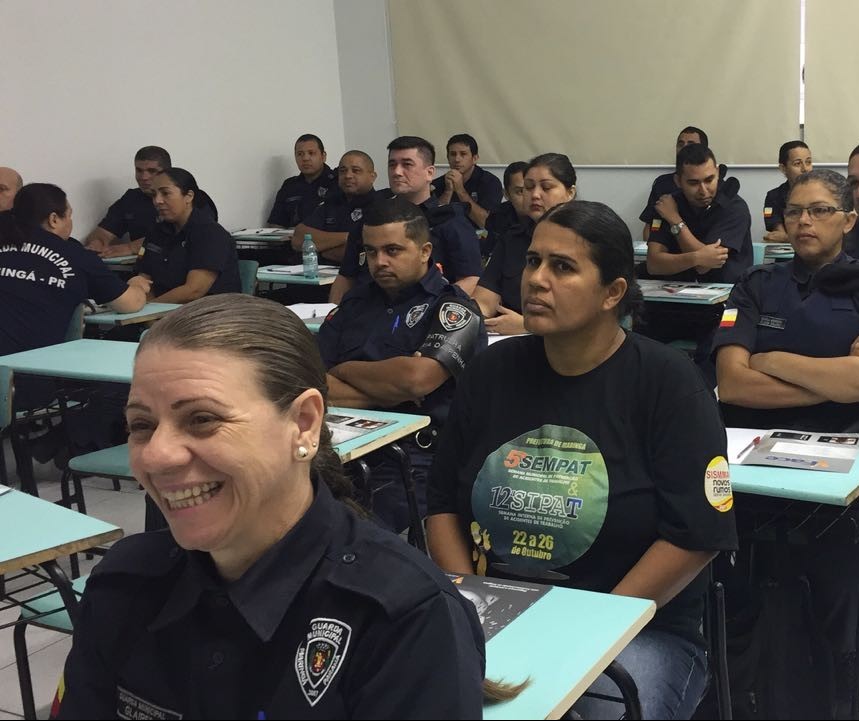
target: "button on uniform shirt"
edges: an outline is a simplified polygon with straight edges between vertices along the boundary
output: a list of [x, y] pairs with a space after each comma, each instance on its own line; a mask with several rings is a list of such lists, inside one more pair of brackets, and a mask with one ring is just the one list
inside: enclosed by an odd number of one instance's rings
[[101, 304], [116, 300], [128, 289], [127, 284], [111, 271], [95, 253], [85, 249], [73, 241], [65, 241], [54, 234], [40, 228], [34, 228], [20, 250], [12, 244], [0, 245], [0, 355], [8, 354], [63, 342], [73, 313], [78, 305], [92, 299]]
[[436, 424], [444, 423], [455, 386], [455, 379], [475, 353], [486, 346], [486, 333], [478, 307], [460, 288], [447, 282], [432, 264], [423, 278], [414, 285], [402, 290], [392, 301], [375, 282], [359, 285], [348, 292], [339, 307], [328, 316], [317, 336], [322, 358], [327, 368], [349, 361], [377, 361], [400, 356], [411, 356], [418, 350], [423, 356], [435, 358], [450, 372], [451, 377], [426, 397], [419, 407], [412, 403], [405, 403], [390, 410], [430, 415]]
[[97, 225], [120, 238], [127, 233], [132, 241], [146, 236], [150, 228], [156, 224], [158, 216], [153, 203], [152, 196], [148, 195], [138, 188], [126, 190], [124, 195], [110, 206], [105, 217]]
[[305, 220], [315, 208], [327, 198], [329, 193], [333, 194], [339, 191], [336, 173], [326, 163], [321, 173], [316, 179], [308, 183], [301, 174], [286, 179], [279, 190], [267, 222], [286, 227], [292, 227]]
[[[726, 345], [740, 345], [753, 354], [772, 351], [783, 351], [818, 358], [848, 356], [852, 342], [859, 336], [859, 262], [843, 253], [833, 263], [813, 274], [798, 256], [788, 262], [753, 267], [734, 287], [729, 298], [714, 340], [714, 352]], [[836, 432], [845, 430], [859, 421], [859, 403], [824, 403], [800, 408], [754, 409], [722, 404], [726, 425], [766, 429], [781, 428]], [[842, 290], [826, 286], [825, 276], [834, 274], [853, 279], [852, 283], [844, 283]]]
[[[478, 166], [474, 166], [472, 173], [469, 179], [462, 184], [472, 200], [486, 210], [492, 212], [501, 206], [503, 199], [503, 190], [501, 182], [498, 177]], [[445, 180], [443, 175], [432, 181], [432, 192], [438, 198], [445, 192]], [[452, 194], [451, 202], [461, 201], [458, 195]]]
[[787, 180], [782, 184], [766, 193], [763, 210], [765, 227], [767, 231], [772, 231], [780, 224], [784, 225], [784, 217], [783, 215], [790, 189]]
[[183, 228], [177, 231], [172, 224], [163, 222], [156, 224], [147, 236], [137, 261], [136, 271], [150, 276], [153, 280], [152, 293], [156, 297], [185, 284], [188, 273], [192, 270], [206, 270], [218, 274], [207, 295], [241, 291], [235, 242], [231, 235], [207, 213], [195, 208]]
[[231, 584], [220, 579], [208, 554], [179, 549], [167, 531], [133, 535], [117, 543], [90, 576], [52, 716], [56, 718], [244, 719], [431, 718], [479, 718], [482, 712], [483, 634], [474, 608], [427, 557], [334, 500], [325, 483], [317, 482], [313, 503], [299, 522], [239, 579]]
[[[711, 206], [706, 209], [695, 208], [690, 205], [681, 191], [676, 188], [673, 194], [680, 215], [693, 235], [701, 242], [710, 245], [721, 239], [721, 245], [729, 249], [728, 260], [722, 268], [713, 269], [702, 275], [698, 275], [694, 268], [670, 276], [679, 280], [696, 280], [731, 283], [735, 282], [744, 270], [752, 265], [753, 251], [750, 228], [751, 220], [747, 204], [737, 193], [739, 182], [734, 178], [721, 183]], [[665, 246], [670, 253], [682, 253], [676, 236], [670, 233], [670, 224], [660, 218], [654, 218], [651, 222], [651, 231], [647, 242], [657, 242]]]
[[[431, 196], [419, 206], [424, 213], [428, 221], [433, 248], [432, 255], [433, 262], [441, 265], [445, 277], [453, 282], [463, 277], [480, 276], [483, 268], [479, 242], [472, 225], [465, 216], [462, 203], [452, 203], [439, 207], [437, 198]], [[362, 235], [363, 223], [350, 230], [339, 273], [346, 277], [364, 282], [369, 281], [370, 277], [365, 261]]]

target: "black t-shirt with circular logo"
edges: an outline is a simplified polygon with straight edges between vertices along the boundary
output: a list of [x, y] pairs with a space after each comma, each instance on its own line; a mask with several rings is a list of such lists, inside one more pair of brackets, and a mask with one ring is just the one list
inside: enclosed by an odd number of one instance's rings
[[[428, 495], [429, 514], [456, 513], [473, 542], [477, 572], [609, 593], [658, 538], [688, 550], [731, 550], [737, 544], [724, 429], [715, 400], [692, 363], [679, 352], [632, 333], [622, 345], [604, 364], [581, 376], [560, 376], [548, 365], [541, 337], [512, 338], [497, 344], [473, 359], [460, 380], [431, 474]], [[706, 578], [702, 575], [657, 612], [652, 625], [697, 640]]]

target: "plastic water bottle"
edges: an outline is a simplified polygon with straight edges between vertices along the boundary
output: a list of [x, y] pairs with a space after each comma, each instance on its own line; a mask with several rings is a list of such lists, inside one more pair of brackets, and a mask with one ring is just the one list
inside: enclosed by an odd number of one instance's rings
[[310, 233], [304, 235], [302, 247], [303, 273], [306, 278], [318, 278], [318, 259], [317, 250]]

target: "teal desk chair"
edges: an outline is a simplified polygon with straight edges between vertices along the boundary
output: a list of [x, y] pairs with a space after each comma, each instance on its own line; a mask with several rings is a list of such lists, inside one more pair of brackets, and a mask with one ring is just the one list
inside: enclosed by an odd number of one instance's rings
[[84, 304], [80, 304], [75, 308], [65, 335], [64, 342], [75, 340], [79, 340], [83, 338], [84, 326], [84, 310], [87, 306]]
[[241, 283], [242, 293], [249, 295], [255, 295], [257, 283], [257, 272], [260, 264], [254, 260], [239, 260], [238, 264]]
[[753, 242], [753, 265], [760, 265], [764, 263], [766, 251], [767, 244], [762, 242]]

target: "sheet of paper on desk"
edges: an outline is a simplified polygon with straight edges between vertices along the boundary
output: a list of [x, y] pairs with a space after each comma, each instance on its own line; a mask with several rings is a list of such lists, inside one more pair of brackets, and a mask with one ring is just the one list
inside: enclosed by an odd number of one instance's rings
[[474, 604], [482, 625], [486, 642], [523, 613], [550, 590], [552, 586], [547, 586], [480, 576], [447, 574], [462, 595]]
[[[304, 272], [303, 265], [274, 265], [270, 266], [266, 266], [260, 270], [273, 273], [291, 275], [303, 275]], [[318, 265], [318, 271], [336, 271], [339, 267], [332, 265]]]
[[770, 466], [841, 473], [846, 473], [850, 471], [859, 453], [859, 434], [852, 433], [822, 433], [809, 431], [777, 429], [764, 434], [742, 459], [742, 464]]
[[4, 485], [0, 484], [0, 496], [4, 495], [6, 493], [11, 492], [12, 488], [9, 487]]
[[320, 321], [326, 317], [337, 305], [333, 303], [296, 303], [285, 306], [297, 315], [300, 319], [305, 320], [319, 319]]
[[249, 228], [233, 231], [232, 235], [279, 235], [290, 236], [294, 235], [294, 229], [272, 228], [262, 227], [264, 228]]

